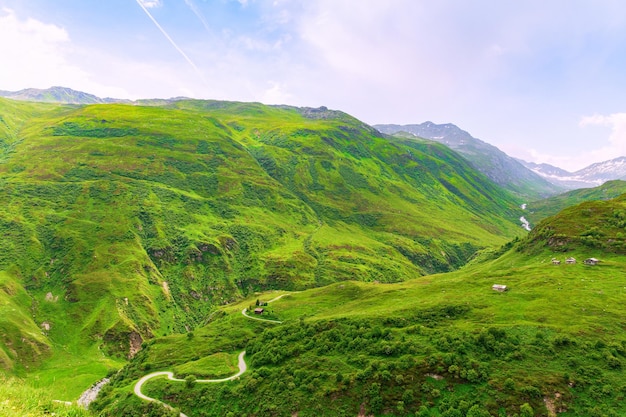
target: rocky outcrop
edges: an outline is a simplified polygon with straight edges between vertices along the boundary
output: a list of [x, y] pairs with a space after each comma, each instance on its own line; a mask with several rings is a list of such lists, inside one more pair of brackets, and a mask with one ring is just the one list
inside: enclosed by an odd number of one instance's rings
[[105, 378], [92, 385], [90, 388], [83, 392], [77, 401], [78, 405], [83, 407], [87, 409], [90, 403], [96, 399], [99, 392], [102, 388], [105, 385], [111, 381], [107, 378]]

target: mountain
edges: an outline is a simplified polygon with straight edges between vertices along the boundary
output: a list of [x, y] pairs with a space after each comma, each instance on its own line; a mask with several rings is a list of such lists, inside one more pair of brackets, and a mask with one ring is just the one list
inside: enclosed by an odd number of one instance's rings
[[619, 157], [611, 160], [593, 164], [587, 167], [572, 173], [552, 166], [548, 164], [538, 164], [529, 162], [521, 161], [520, 162], [537, 174], [554, 184], [569, 189], [594, 187], [602, 184], [607, 181], [622, 179], [626, 179], [626, 157]]
[[113, 98], [103, 98], [87, 93], [64, 87], [55, 86], [47, 89], [40, 89], [30, 88], [12, 92], [0, 90], [0, 97], [23, 101], [51, 103], [68, 104], [97, 104], [118, 103], [154, 106], [166, 105], [181, 100], [188, 100], [188, 97], [176, 97], [168, 99], [146, 99], [132, 100]]
[[[626, 416], [624, 373], [626, 352], [624, 292], [626, 204], [623, 197], [573, 206], [541, 221], [528, 235], [518, 225], [520, 199], [498, 186], [449, 147], [413, 136], [386, 136], [341, 111], [216, 101], [180, 100], [147, 106], [122, 104], [68, 105], [0, 100], [0, 320], [0, 367], [13, 378], [1, 376], [0, 402], [10, 415], [176, 416], [179, 412], [139, 398], [136, 391], [170, 404], [191, 416], [351, 416], [358, 415], [433, 416], [555, 415], [562, 412], [572, 416]], [[87, 411], [79, 411], [52, 400], [75, 401], [82, 391], [107, 375], [110, 379]], [[136, 389], [139, 380], [162, 371], [172, 371], [179, 380], [155, 377]], [[551, 258], [577, 257], [577, 264], [552, 265]], [[247, 369], [230, 381], [221, 380], [237, 373], [243, 356]], [[580, 261], [589, 257], [601, 259], [598, 266], [588, 266]], [[507, 285], [508, 291], [493, 291], [493, 284]], [[258, 307], [265, 309], [259, 315], [246, 313]], [[223, 381], [203, 383], [195, 378]]]
[[54, 103], [79, 104], [94, 104], [114, 102], [124, 102], [125, 100], [105, 98], [100, 98], [94, 95], [64, 87], [57, 86], [46, 89], [41, 89], [29, 88], [14, 92], [6, 91], [0, 91], [0, 97], [9, 98], [15, 100]]
[[529, 203], [524, 206], [526, 211], [524, 217], [529, 221], [532, 226], [538, 224], [541, 220], [554, 215], [567, 208], [588, 201], [594, 201], [609, 200], [626, 193], [626, 181], [620, 180], [614, 180], [605, 182], [599, 186], [591, 188], [583, 188], [569, 191], [559, 195]]
[[462, 267], [479, 249], [496, 246], [524, 233], [518, 224], [519, 200], [486, 178], [455, 152], [432, 141], [388, 137], [343, 112], [328, 110], [230, 102], [183, 100], [150, 106], [120, 104], [66, 105], [0, 100], [0, 201], [6, 202], [0, 209], [0, 297], [8, 312], [0, 316], [4, 337], [0, 342], [0, 364], [7, 371], [24, 374], [38, 369], [36, 377], [47, 381], [70, 371], [73, 379], [55, 387], [69, 396], [138, 353], [144, 341], [198, 328], [219, 305], [231, 303], [254, 292], [269, 289], [301, 290], [347, 280], [387, 283]]
[[442, 143], [464, 156], [473, 166], [499, 185], [528, 200], [535, 200], [542, 197], [546, 197], [558, 193], [562, 188], [549, 182], [527, 168], [518, 161], [493, 146], [473, 137], [467, 132], [452, 124], [437, 124], [430, 122], [425, 122], [421, 124], [404, 125], [382, 124], [373, 126], [383, 133], [392, 135], [404, 132], [417, 136]]

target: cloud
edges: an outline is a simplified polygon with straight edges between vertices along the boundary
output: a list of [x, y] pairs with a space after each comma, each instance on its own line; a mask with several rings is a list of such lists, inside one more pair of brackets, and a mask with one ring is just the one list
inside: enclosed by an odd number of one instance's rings
[[185, 4], [189, 7], [194, 14], [200, 21], [206, 30], [209, 34], [213, 34], [208, 23], [206, 19], [200, 10], [197, 6], [193, 1], [194, 0], [184, 0]]
[[[149, 18], [164, 36], [169, 42], [179, 53], [187, 62], [194, 70], [198, 75], [201, 81], [206, 85], [206, 82], [202, 73], [197, 66], [191, 59], [172, 38], [168, 33], [159, 23], [153, 16], [145, 5], [146, 0], [137, 0], [137, 2]], [[148, 1], [148, 3], [155, 3], [152, 1]]]
[[584, 141], [585, 147], [571, 146], [563, 141], [560, 152], [546, 152], [545, 148], [538, 150], [536, 146], [531, 147], [520, 144], [509, 144], [500, 148], [505, 152], [525, 160], [545, 163], [565, 169], [571, 172], [587, 167], [593, 163], [611, 160], [626, 155], [626, 113], [616, 113], [607, 115], [596, 114], [579, 118], [578, 128], [595, 128], [592, 133], [588, 131]]
[[[20, 20], [12, 10], [4, 8], [0, 17], [0, 39], [11, 40], [10, 42], [0, 42], [0, 54], [4, 63], [0, 68], [0, 80], [11, 80], [13, 84], [18, 84], [24, 87], [32, 86], [33, 80], [40, 86], [49, 84], [57, 75], [67, 72], [77, 75], [82, 76], [79, 69], [71, 66], [64, 59], [69, 42], [69, 35], [64, 29], [55, 25], [43, 23], [33, 19]], [[41, 70], [46, 67], [46, 71]]]
[[284, 84], [277, 82], [271, 80], [268, 84], [270, 85], [270, 88], [263, 92], [261, 98], [261, 102], [268, 104], [289, 104], [293, 98], [292, 94], [286, 91]]
[[[90, 74], [78, 66], [72, 64], [69, 57], [76, 52], [68, 32], [62, 27], [52, 24], [42, 22], [32, 18], [20, 18], [12, 9], [2, 8], [0, 12], [0, 39], [11, 41], [0, 42], [0, 53], [3, 63], [0, 67], [0, 88], [14, 90], [29, 88], [47, 88], [53, 86], [70, 86], [74, 88], [109, 96], [116, 94], [124, 97], [128, 95], [122, 88], [113, 88], [105, 86], [92, 80]], [[2, 84], [6, 82], [11, 84], [5, 88]]]
[[592, 151], [593, 154], [606, 159], [611, 159], [622, 156], [626, 156], [626, 113], [615, 113], [608, 115], [604, 115], [594, 114], [596, 115], [582, 117], [579, 124], [581, 127], [594, 126], [600, 126], [609, 127], [611, 131], [608, 138], [609, 145]]
[[163, 4], [161, 0], [137, 0], [139, 4], [143, 7], [148, 8], [154, 8], [161, 7]]
[[597, 161], [613, 159], [615, 157], [600, 157], [600, 159], [590, 158], [590, 155], [597, 156], [594, 151], [586, 152], [580, 152], [575, 155], [565, 153], [563, 154], [550, 154], [531, 148], [516, 152], [517, 156], [518, 157], [527, 161], [535, 161], [539, 163], [546, 163], [573, 173], [578, 170], [584, 168]]

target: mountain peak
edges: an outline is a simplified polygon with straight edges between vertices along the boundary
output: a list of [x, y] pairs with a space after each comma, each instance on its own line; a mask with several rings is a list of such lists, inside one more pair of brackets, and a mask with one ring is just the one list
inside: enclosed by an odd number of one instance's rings
[[33, 101], [53, 103], [80, 104], [94, 104], [110, 102], [115, 100], [109, 99], [103, 99], [91, 94], [71, 89], [71, 88], [59, 86], [55, 86], [45, 89], [29, 88], [13, 92], [7, 91], [0, 92], [0, 96], [16, 100], [27, 101]]
[[596, 163], [572, 173], [548, 164], [538, 164], [529, 162], [521, 161], [525, 166], [554, 184], [560, 185], [568, 189], [585, 188], [589, 188], [598, 186], [610, 180], [622, 180], [626, 179], [626, 156], [622, 156], [610, 160]]
[[374, 125], [381, 133], [392, 134], [403, 132], [407, 132], [419, 137], [439, 142], [458, 152], [467, 159], [471, 164], [494, 182], [523, 197], [531, 199], [548, 196], [560, 190], [540, 176], [525, 167], [519, 162], [507, 155], [496, 147], [474, 137], [466, 131], [451, 123], [438, 124], [428, 121], [420, 124], [400, 125]]

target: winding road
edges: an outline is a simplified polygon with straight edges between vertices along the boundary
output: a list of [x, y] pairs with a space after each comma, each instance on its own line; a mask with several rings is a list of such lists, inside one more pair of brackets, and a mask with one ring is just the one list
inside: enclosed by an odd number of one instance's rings
[[[170, 381], [185, 382], [185, 379], [175, 378], [173, 373], [169, 371], [158, 371], [146, 375], [137, 381], [134, 387], [134, 393], [140, 398], [147, 401], [160, 403], [165, 407], [169, 409], [173, 409], [173, 407], [166, 403], [157, 399], [149, 397], [142, 393], [141, 389], [144, 384], [151, 379], [157, 377], [166, 376]], [[242, 351], [238, 357], [238, 365], [239, 371], [235, 374], [229, 377], [221, 379], [198, 379], [194, 381], [197, 383], [217, 383], [230, 381], [236, 379], [244, 373], [248, 369], [244, 358], [246, 352]], [[247, 309], [243, 308], [242, 313], [246, 318], [278, 324], [282, 323], [282, 321], [258, 318], [246, 314]], [[273, 302], [291, 293], [283, 294], [267, 302], [269, 303]], [[179, 417], [189, 417], [181, 412]]]
[[[241, 313], [247, 318], [254, 320], [268, 322], [279, 324], [283, 323], [281, 322], [283, 321], [269, 319], [265, 319], [252, 316], [248, 315], [247, 312], [247, 308], [244, 308]], [[283, 294], [268, 301], [267, 302], [268, 304], [277, 300], [287, 295], [293, 294], [291, 293], [286, 293], [288, 294]]]
[[[174, 378], [173, 372], [168, 371], [160, 371], [158, 372], [154, 372], [144, 376], [134, 385], [134, 393], [141, 399], [148, 401], [161, 403], [165, 408], [174, 409], [171, 406], [159, 400], [147, 396], [140, 391], [144, 383], [153, 378], [166, 375], [169, 380], [180, 382], [185, 382], [185, 379]], [[244, 359], [245, 351], [242, 351], [238, 357], [238, 362], [239, 372], [229, 377], [221, 379], [198, 379], [194, 381], [197, 383], [219, 383], [233, 380], [237, 378], [247, 370], [247, 366]], [[188, 417], [181, 412], [179, 417]]]

